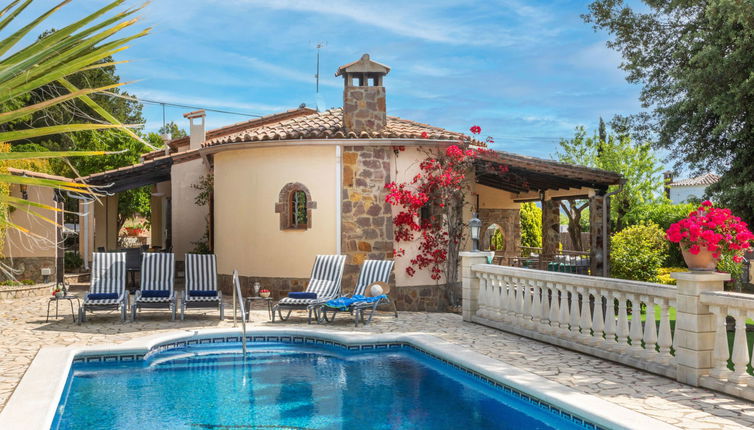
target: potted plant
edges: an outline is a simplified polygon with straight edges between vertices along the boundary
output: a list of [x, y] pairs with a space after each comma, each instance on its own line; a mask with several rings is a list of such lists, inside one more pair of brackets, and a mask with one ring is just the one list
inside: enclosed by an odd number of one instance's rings
[[684, 260], [691, 271], [712, 271], [716, 269], [721, 259], [729, 260], [739, 266], [743, 259], [743, 254], [750, 246], [750, 242], [754, 236], [749, 230], [747, 224], [738, 217], [732, 215], [730, 209], [724, 208], [717, 208], [709, 201], [704, 201], [696, 211], [690, 213], [689, 216], [671, 225], [666, 232], [666, 238], [671, 242], [680, 244]]

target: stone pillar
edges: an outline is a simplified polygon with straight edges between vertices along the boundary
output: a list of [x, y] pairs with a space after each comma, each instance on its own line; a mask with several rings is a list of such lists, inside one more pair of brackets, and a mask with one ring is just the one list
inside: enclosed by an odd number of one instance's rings
[[708, 306], [700, 303], [700, 296], [703, 291], [723, 291], [724, 282], [730, 279], [730, 275], [712, 272], [677, 272], [670, 275], [677, 281], [676, 320], [674, 345], [677, 370], [677, 381], [698, 387], [700, 376], [708, 374], [714, 365], [713, 360], [714, 341], [715, 335], [714, 315], [710, 311]]
[[464, 251], [458, 254], [461, 258], [462, 278], [462, 316], [464, 321], [471, 322], [471, 317], [476, 314], [479, 306], [478, 302], [479, 286], [479, 280], [473, 274], [471, 268], [474, 265], [487, 263], [487, 257], [489, 253], [481, 252]]
[[[558, 250], [560, 238], [560, 209], [558, 200], [547, 199], [542, 201], [542, 255], [541, 257], [544, 262], [552, 259]], [[547, 266], [539, 268], [544, 270]]]
[[603, 212], [605, 201], [604, 191], [598, 190], [597, 194], [589, 198], [590, 222], [590, 272], [592, 276], [603, 276], [604, 266], [607, 255], [604, 245], [604, 234], [603, 226], [608, 225], [608, 237], [609, 235], [609, 220], [604, 219]]

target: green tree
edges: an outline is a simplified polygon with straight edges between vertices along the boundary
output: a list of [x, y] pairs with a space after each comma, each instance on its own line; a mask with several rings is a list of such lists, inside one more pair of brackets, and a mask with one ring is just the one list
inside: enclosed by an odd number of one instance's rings
[[645, 0], [646, 10], [639, 10], [626, 6], [622, 0], [598, 0], [592, 2], [584, 19], [597, 29], [606, 31], [612, 36], [607, 45], [623, 55], [621, 68], [626, 71], [628, 82], [642, 85], [640, 99], [646, 112], [632, 118], [634, 123], [645, 127], [656, 136], [657, 145], [668, 150], [678, 163], [686, 163], [698, 171], [711, 169], [722, 173], [721, 180], [710, 189], [719, 203], [728, 207], [750, 223], [754, 222], [754, 104], [754, 55], [754, 1], [711, 0], [699, 1]]
[[[613, 133], [607, 134], [606, 140], [602, 141], [598, 135], [588, 136], [586, 130], [580, 126], [572, 139], [561, 139], [556, 156], [558, 160], [563, 162], [614, 171], [622, 175], [624, 179], [623, 189], [611, 198], [611, 218], [617, 232], [626, 226], [625, 215], [636, 205], [654, 201], [661, 196], [663, 183], [661, 173], [662, 169], [649, 143], [633, 143], [631, 138], [628, 134], [617, 135]], [[609, 191], [616, 191], [620, 186], [610, 186]]]
[[[532, 202], [521, 203], [520, 214], [521, 236], [521, 247], [541, 248], [542, 244], [542, 210]], [[522, 250], [523, 255], [528, 256], [530, 250]]]

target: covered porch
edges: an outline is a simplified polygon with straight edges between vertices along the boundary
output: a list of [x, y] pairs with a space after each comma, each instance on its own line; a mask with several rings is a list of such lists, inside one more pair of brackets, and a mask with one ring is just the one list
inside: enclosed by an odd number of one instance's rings
[[[493, 262], [497, 264], [602, 276], [607, 276], [609, 272], [609, 199], [608, 188], [621, 182], [621, 176], [613, 172], [579, 166], [504, 152], [496, 152], [482, 155], [475, 163], [475, 184], [474, 191], [476, 202], [471, 202], [478, 209], [478, 217], [482, 222], [480, 242], [481, 250], [495, 250]], [[588, 240], [583, 242], [583, 249], [568, 249], [569, 242], [560, 231], [561, 202], [567, 200], [581, 200], [589, 210], [589, 223]], [[535, 203], [541, 210], [541, 247], [523, 247], [521, 243], [521, 203]]]

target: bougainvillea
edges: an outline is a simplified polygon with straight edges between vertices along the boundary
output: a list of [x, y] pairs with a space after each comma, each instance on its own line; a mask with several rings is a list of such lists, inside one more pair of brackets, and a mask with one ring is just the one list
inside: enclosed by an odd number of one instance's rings
[[[410, 256], [410, 266], [405, 269], [408, 276], [413, 276], [417, 270], [429, 270], [431, 278], [439, 281], [444, 275], [447, 282], [452, 283], [457, 279], [457, 257], [467, 229], [462, 213], [470, 190], [467, 175], [476, 165], [477, 169], [488, 169], [492, 174], [514, 176], [513, 181], [523, 185], [524, 180], [511, 173], [509, 167], [498, 157], [496, 152], [480, 147], [472, 148], [468, 140], [460, 140], [442, 151], [436, 150], [428, 152], [427, 156], [419, 165], [419, 172], [411, 180], [401, 183], [391, 182], [386, 185], [388, 192], [386, 202], [401, 209], [393, 216], [395, 242], [399, 244], [394, 251], [396, 257], [404, 256], [407, 252], [401, 246], [401, 242], [411, 242], [418, 240], [419, 249], [416, 255]], [[474, 126], [469, 129], [475, 135], [481, 134], [481, 127]], [[485, 141], [489, 143], [495, 142], [489, 136]], [[486, 155], [484, 161], [480, 155]]]
[[670, 242], [678, 243], [683, 247], [687, 248], [690, 253], [698, 255], [704, 248], [712, 253], [713, 258], [721, 260], [717, 267], [731, 273], [734, 277], [739, 274], [744, 252], [750, 248], [754, 236], [748, 228], [747, 224], [731, 213], [730, 209], [724, 208], [717, 208], [709, 201], [704, 201], [697, 210], [690, 213], [688, 217], [670, 225], [666, 232], [666, 237]]

